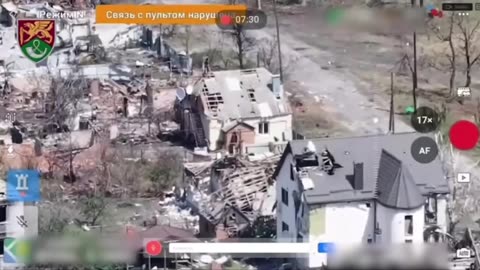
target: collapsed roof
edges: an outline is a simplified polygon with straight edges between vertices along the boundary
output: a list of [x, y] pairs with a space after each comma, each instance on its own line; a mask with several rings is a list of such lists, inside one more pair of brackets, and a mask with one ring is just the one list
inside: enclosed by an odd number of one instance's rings
[[[227, 157], [213, 162], [187, 163], [184, 165], [187, 172], [198, 179], [202, 175], [209, 175], [207, 188], [214, 186], [219, 187], [212, 192], [208, 190], [200, 190], [202, 196], [196, 200], [193, 197], [192, 202], [202, 216], [206, 218], [209, 222], [216, 225], [220, 224], [226, 220], [227, 226], [231, 227], [226, 229], [231, 232], [235, 232], [240, 230], [258, 217], [264, 215], [269, 215], [273, 214], [273, 208], [275, 200], [274, 187], [271, 183], [273, 171], [280, 156], [275, 156], [260, 161], [252, 162], [236, 157]], [[240, 225], [239, 216], [243, 217], [246, 223]], [[234, 215], [238, 217], [234, 220], [228, 219]]]
[[194, 85], [194, 93], [201, 97], [205, 112], [208, 116], [222, 120], [235, 119], [244, 119], [262, 117], [268, 117], [291, 114], [290, 109], [285, 101], [277, 98], [274, 92], [282, 89], [274, 89], [277, 85], [273, 83], [272, 78], [277, 78], [264, 68], [258, 68], [249, 70], [233, 70], [213, 72], [211, 77], [207, 77], [203, 78]]

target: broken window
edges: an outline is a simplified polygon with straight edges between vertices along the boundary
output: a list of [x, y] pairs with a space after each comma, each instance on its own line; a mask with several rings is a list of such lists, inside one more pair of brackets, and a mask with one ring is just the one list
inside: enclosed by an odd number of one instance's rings
[[249, 97], [250, 101], [252, 102], [256, 102], [255, 94], [255, 90], [253, 89], [249, 89], [247, 90]]
[[283, 188], [282, 187], [281, 199], [282, 197], [282, 201], [287, 207], [288, 205], [288, 191]]
[[289, 231], [289, 227], [288, 224], [287, 224], [284, 222], [282, 222], [282, 232], [288, 232]]
[[407, 215], [404, 217], [405, 227], [405, 236], [412, 236], [413, 234], [413, 216], [411, 215]]
[[269, 123], [267, 122], [262, 122], [258, 124], [258, 130], [259, 134], [268, 134], [269, 132]]

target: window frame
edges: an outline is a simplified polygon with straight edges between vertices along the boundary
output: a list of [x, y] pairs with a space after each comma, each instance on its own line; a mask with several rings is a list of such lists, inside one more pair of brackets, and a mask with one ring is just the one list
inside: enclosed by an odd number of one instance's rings
[[269, 134], [269, 122], [267, 121], [262, 121], [258, 123], [258, 133], [261, 134]]
[[[413, 215], [405, 215], [404, 218], [404, 223], [405, 221], [404, 228], [404, 232], [405, 236], [413, 236], [414, 227], [413, 222]], [[407, 224], [407, 221], [409, 221], [409, 224]]]
[[289, 205], [288, 190], [287, 190], [283, 188], [281, 190], [281, 197], [282, 203], [286, 205], [287, 206]]
[[289, 232], [289, 225], [283, 221], [282, 222], [282, 232]]

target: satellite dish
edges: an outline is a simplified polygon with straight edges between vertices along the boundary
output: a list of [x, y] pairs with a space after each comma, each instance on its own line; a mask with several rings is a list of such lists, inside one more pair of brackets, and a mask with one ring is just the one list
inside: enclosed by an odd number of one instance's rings
[[188, 85], [186, 88], [186, 94], [191, 95], [193, 92], [193, 86], [192, 85]]
[[182, 88], [177, 88], [176, 93], [177, 99], [180, 101], [182, 101], [186, 96], [185, 90]]

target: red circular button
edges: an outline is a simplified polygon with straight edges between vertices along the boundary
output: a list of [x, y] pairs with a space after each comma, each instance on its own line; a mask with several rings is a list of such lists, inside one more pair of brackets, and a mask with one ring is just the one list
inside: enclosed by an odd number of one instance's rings
[[461, 120], [452, 125], [449, 133], [450, 137], [450, 141], [452, 145], [456, 148], [460, 150], [470, 150], [476, 147], [480, 136], [480, 133], [478, 127], [475, 123], [465, 120]]
[[146, 253], [151, 256], [155, 256], [159, 255], [162, 251], [162, 244], [158, 241], [149, 241], [146, 245]]

